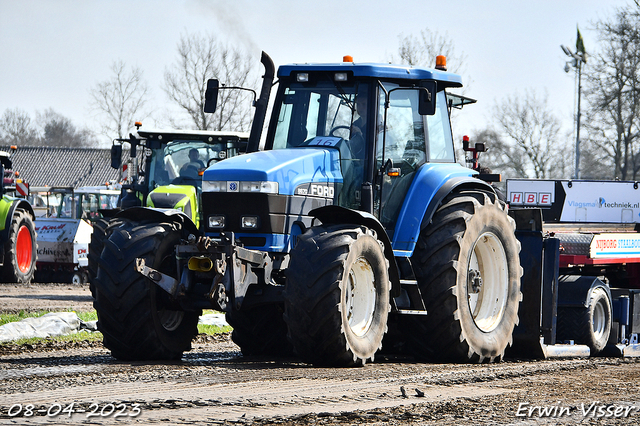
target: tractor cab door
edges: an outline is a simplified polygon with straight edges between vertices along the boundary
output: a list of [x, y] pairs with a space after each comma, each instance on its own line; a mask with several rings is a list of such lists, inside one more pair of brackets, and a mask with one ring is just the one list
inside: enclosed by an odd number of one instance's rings
[[376, 168], [378, 172], [378, 190], [374, 194], [374, 203], [375, 213], [391, 235], [410, 186], [418, 169], [427, 162], [455, 162], [454, 150], [444, 90], [437, 93], [435, 115], [419, 115], [419, 90], [401, 87], [394, 83], [383, 82], [380, 86], [378, 93], [378, 119], [379, 127], [376, 138]]

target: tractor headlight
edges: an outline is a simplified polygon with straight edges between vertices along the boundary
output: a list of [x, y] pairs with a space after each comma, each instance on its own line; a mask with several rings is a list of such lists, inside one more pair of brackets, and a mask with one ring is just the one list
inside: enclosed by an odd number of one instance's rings
[[208, 217], [208, 224], [209, 228], [212, 228], [221, 229], [225, 227], [225, 216], [223, 215], [212, 215]]
[[259, 217], [255, 216], [243, 216], [241, 219], [241, 227], [244, 229], [258, 229], [259, 225]]
[[334, 73], [334, 80], [338, 82], [346, 82], [348, 78], [347, 75], [348, 74], [344, 72]]
[[226, 192], [226, 181], [202, 181], [202, 191], [205, 192]]
[[270, 193], [278, 193], [278, 182], [258, 181], [252, 181], [250, 182], [240, 182], [240, 192], [247, 192]]

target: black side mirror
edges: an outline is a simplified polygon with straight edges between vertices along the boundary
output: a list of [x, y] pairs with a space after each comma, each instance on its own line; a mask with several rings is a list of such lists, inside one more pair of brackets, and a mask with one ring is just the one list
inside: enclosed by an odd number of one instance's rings
[[209, 113], [215, 113], [217, 106], [217, 101], [219, 86], [219, 81], [216, 79], [209, 79], [207, 83], [207, 88], [205, 92], [205, 99], [204, 112]]
[[421, 81], [419, 85], [419, 105], [418, 107], [420, 115], [434, 115], [436, 108], [436, 100], [437, 86], [436, 81]]
[[119, 169], [121, 165], [122, 159], [121, 161], [122, 151], [122, 145], [120, 144], [113, 144], [111, 148], [111, 167], [115, 169]]

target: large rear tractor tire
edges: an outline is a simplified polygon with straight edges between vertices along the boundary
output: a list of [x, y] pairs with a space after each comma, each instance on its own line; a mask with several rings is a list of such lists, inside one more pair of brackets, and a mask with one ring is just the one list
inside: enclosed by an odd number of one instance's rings
[[95, 282], [95, 299], [94, 303], [98, 316], [98, 328], [103, 334], [103, 342], [115, 358], [122, 360], [165, 360], [180, 359], [184, 351], [191, 350], [191, 340], [197, 333], [197, 324], [201, 311], [184, 311], [170, 297], [166, 292], [135, 270], [135, 258], [144, 258], [148, 266], [178, 279], [175, 251], [175, 247], [181, 237], [181, 231], [175, 223], [143, 223], [132, 221], [123, 221], [122, 225], [114, 229], [109, 239], [105, 241]]
[[426, 316], [409, 317], [411, 328], [406, 334], [414, 355], [418, 358], [443, 362], [493, 362], [502, 359], [506, 347], [512, 343], [512, 332], [518, 321], [518, 307], [521, 299], [520, 282], [522, 271], [519, 261], [520, 245], [514, 234], [515, 222], [507, 215], [504, 205], [494, 194], [475, 191], [456, 192], [447, 196], [434, 215], [432, 221], [421, 233], [412, 261], [427, 312]]
[[232, 339], [241, 349], [243, 356], [260, 356], [264, 355], [277, 356], [289, 356], [293, 354], [293, 349], [287, 338], [287, 326], [283, 319], [284, 306], [275, 304], [257, 306], [250, 309], [226, 312], [226, 321], [233, 327]]
[[29, 283], [33, 279], [36, 267], [37, 252], [37, 248], [35, 228], [31, 215], [23, 209], [17, 208], [14, 213], [10, 226], [7, 240], [4, 247], [4, 258], [2, 276], [4, 282], [17, 283]]
[[289, 338], [296, 352], [304, 361], [318, 365], [339, 366], [363, 365], [369, 360], [373, 361], [376, 352], [381, 348], [383, 336], [387, 330], [387, 321], [390, 308], [390, 284], [388, 274], [388, 262], [384, 256], [382, 243], [376, 238], [375, 232], [364, 227], [351, 225], [325, 225], [311, 228], [301, 236], [291, 254], [285, 291], [285, 313], [284, 318], [289, 330]]
[[557, 341], [562, 342], [572, 340], [577, 344], [584, 344], [589, 347], [592, 355], [598, 355], [604, 350], [608, 342], [611, 330], [612, 320], [612, 313], [611, 302], [607, 293], [603, 287], [596, 287], [591, 290], [588, 307], [558, 307], [557, 316]]

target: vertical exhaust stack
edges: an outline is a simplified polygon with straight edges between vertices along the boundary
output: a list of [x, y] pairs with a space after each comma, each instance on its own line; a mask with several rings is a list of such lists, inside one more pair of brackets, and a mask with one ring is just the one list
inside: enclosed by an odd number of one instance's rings
[[256, 108], [250, 134], [248, 145], [247, 152], [253, 152], [258, 151], [262, 132], [266, 116], [271, 89], [275, 74], [275, 67], [271, 58], [263, 51], [261, 58], [261, 62], [265, 68], [265, 73], [263, 77], [263, 81], [260, 95], [256, 102]]

